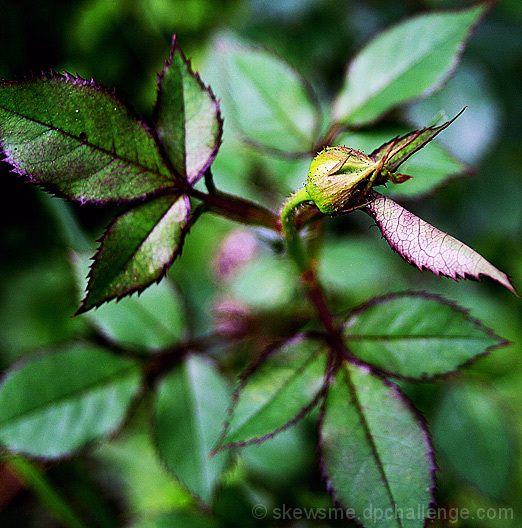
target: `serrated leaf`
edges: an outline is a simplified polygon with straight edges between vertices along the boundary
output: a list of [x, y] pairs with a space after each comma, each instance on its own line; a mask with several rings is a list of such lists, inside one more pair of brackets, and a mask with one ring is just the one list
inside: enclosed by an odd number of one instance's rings
[[354, 513], [355, 519], [364, 527], [395, 528], [419, 528], [425, 525], [425, 521], [432, 498], [432, 490], [434, 486], [432, 452], [425, 428], [396, 387], [386, 383], [367, 368], [344, 362], [326, 396], [320, 431], [323, 470], [327, 478], [330, 489], [343, 507]]
[[[107, 303], [95, 310], [89, 311], [86, 315], [87, 319], [108, 339], [125, 347], [143, 347], [153, 350], [174, 346], [182, 340], [185, 335], [185, 308], [179, 292], [167, 278], [160, 283], [152, 286], [138, 296], [126, 297], [122, 299], [117, 303]], [[74, 261], [76, 265], [78, 278], [83, 279], [87, 273], [89, 263], [87, 255], [81, 256], [75, 255]]]
[[384, 158], [384, 167], [391, 172], [396, 172], [400, 165], [435, 138], [441, 132], [453, 123], [461, 114], [463, 110], [452, 119], [439, 126], [426, 127], [422, 129], [411, 132], [403, 136], [395, 138], [385, 143], [371, 153], [370, 156], [374, 161], [379, 161]]
[[170, 57], [158, 79], [158, 91], [155, 112], [157, 133], [173, 165], [181, 175], [185, 175], [190, 183], [195, 183], [203, 174], [206, 168], [211, 164], [217, 153], [220, 144], [222, 131], [222, 121], [219, 111], [219, 105], [210, 89], [204, 86], [197, 73], [193, 72], [174, 36]]
[[465, 40], [486, 10], [486, 6], [478, 5], [461, 11], [433, 13], [417, 16], [381, 33], [362, 49], [350, 64], [346, 76], [344, 85], [334, 104], [333, 113], [335, 119], [346, 124], [358, 126], [374, 121], [395, 106], [429, 93], [445, 81], [455, 66], [464, 48]]
[[237, 39], [230, 36], [222, 36], [217, 40], [211, 61], [209, 75], [215, 93], [219, 96], [227, 119], [248, 141], [266, 148], [289, 152], [306, 152], [311, 150], [317, 138], [319, 121], [318, 111], [310, 95], [311, 91], [299, 74], [280, 58], [264, 50], [243, 44]]
[[139, 364], [132, 360], [115, 355], [92, 345], [74, 345], [60, 351], [53, 351], [14, 367], [7, 371], [0, 387], [0, 442], [12, 450], [40, 457], [56, 458], [65, 455], [118, 428], [140, 387], [141, 374]]
[[373, 192], [374, 201], [367, 208], [368, 212], [376, 221], [384, 237], [393, 249], [401, 255], [407, 262], [415, 264], [419, 269], [428, 269], [437, 275], [442, 275], [450, 277], [456, 280], [460, 278], [473, 278], [478, 280], [482, 275], [487, 276], [499, 282], [511, 291], [516, 294], [515, 290], [506, 274], [500, 271], [479, 254], [458, 240], [439, 230], [402, 207], [391, 199], [377, 193]]
[[119, 299], [124, 296], [141, 291], [155, 281], [159, 281], [177, 256], [181, 253], [190, 209], [188, 197], [164, 196], [148, 201], [132, 208], [115, 219], [102, 237], [100, 247], [94, 258], [94, 262], [90, 270], [87, 294], [77, 312], [79, 314], [114, 298]]
[[[412, 178], [398, 185], [389, 185], [384, 193], [393, 197], [419, 197], [432, 191], [450, 179], [469, 170], [467, 166], [451, 155], [436, 139], [427, 144], [411, 158], [407, 159], [401, 169], [402, 173], [406, 174]], [[391, 130], [372, 130], [349, 133], [338, 138], [337, 143], [346, 145], [364, 152], [370, 152], [375, 151], [375, 147], [384, 143], [390, 136], [405, 136], [407, 132], [395, 129]]]
[[509, 482], [513, 467], [515, 440], [509, 426], [506, 410], [507, 405], [488, 385], [455, 384], [446, 391], [436, 412], [433, 422], [434, 443], [438, 453], [463, 480], [471, 483], [490, 496], [501, 499]]
[[229, 417], [218, 445], [219, 449], [233, 445], [242, 445], [263, 440], [286, 428], [311, 409], [319, 397], [324, 386], [327, 362], [327, 348], [325, 344], [301, 336], [267, 350], [242, 376], [241, 383], [234, 396], [234, 400], [229, 412]]
[[209, 457], [213, 446], [217, 440], [226, 412], [229, 396], [227, 384], [215, 367], [209, 362], [197, 356], [188, 356], [163, 379], [158, 388], [155, 418], [156, 439], [160, 454], [168, 468], [191, 491], [207, 503], [211, 500], [220, 476], [224, 469], [227, 461], [227, 453], [222, 453], [213, 457]]
[[167, 189], [180, 187], [176, 176], [170, 173], [159, 152], [155, 139], [147, 128], [134, 117], [129, 109], [114, 95], [96, 84], [69, 75], [63, 76], [53, 74], [30, 80], [0, 85], [0, 144], [6, 159], [17, 173], [42, 186], [47, 190], [77, 201], [99, 203], [132, 201]]
[[348, 349], [361, 360], [390, 374], [412, 378], [422, 379], [450, 373], [494, 347], [506, 344], [503, 340], [457, 305], [438, 296], [422, 293], [406, 292], [373, 299], [352, 311], [343, 327], [343, 336]]

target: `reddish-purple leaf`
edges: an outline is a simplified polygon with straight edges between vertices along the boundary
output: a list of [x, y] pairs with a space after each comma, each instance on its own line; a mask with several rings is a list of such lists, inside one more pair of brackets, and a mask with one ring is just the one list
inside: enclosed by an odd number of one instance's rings
[[488, 261], [475, 251], [458, 240], [439, 230], [402, 207], [391, 199], [373, 191], [374, 201], [366, 208], [369, 213], [376, 221], [384, 237], [393, 249], [399, 253], [407, 262], [415, 264], [419, 269], [428, 269], [436, 274], [450, 277], [456, 280], [460, 278], [474, 278], [478, 280], [482, 275], [487, 276], [499, 282], [515, 294], [517, 294], [507, 275], [496, 268]]
[[[451, 125], [462, 113], [464, 109], [452, 119], [439, 126], [426, 127], [393, 139], [382, 145], [369, 156], [375, 161], [379, 161], [384, 157], [384, 167], [394, 174], [402, 163], [432, 140], [441, 132]], [[400, 177], [398, 178], [400, 182], [405, 181], [403, 175], [396, 175], [403, 177], [402, 181]]]

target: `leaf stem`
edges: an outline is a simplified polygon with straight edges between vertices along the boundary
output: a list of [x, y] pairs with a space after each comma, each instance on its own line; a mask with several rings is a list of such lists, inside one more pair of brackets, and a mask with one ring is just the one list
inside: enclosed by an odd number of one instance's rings
[[65, 526], [69, 528], [88, 528], [86, 524], [80, 519], [76, 513], [59, 493], [52, 484], [46, 477], [44, 472], [34, 463], [20, 456], [16, 456], [8, 459], [8, 464], [21, 479], [24, 483], [32, 489], [39, 499], [58, 520]]
[[320, 321], [327, 333], [330, 340], [330, 347], [337, 361], [346, 356], [347, 352], [341, 337], [339, 330], [336, 326], [325, 297], [323, 289], [317, 277], [313, 260], [309, 256], [306, 251], [296, 225], [297, 208], [304, 202], [309, 201], [310, 197], [306, 189], [302, 188], [286, 200], [281, 210], [281, 223], [289, 256], [295, 263], [299, 269], [301, 280], [305, 287], [308, 298], [315, 308]]
[[258, 204], [244, 199], [215, 190], [208, 194], [192, 188], [188, 191], [191, 196], [201, 201], [209, 207], [210, 211], [240, 223], [264, 227], [280, 233], [281, 227], [278, 216], [268, 209]]
[[306, 253], [300, 236], [296, 224], [297, 209], [299, 205], [311, 199], [305, 188], [302, 188], [288, 198], [284, 203], [281, 210], [280, 217], [288, 254], [295, 263], [302, 274], [309, 269], [309, 259]]

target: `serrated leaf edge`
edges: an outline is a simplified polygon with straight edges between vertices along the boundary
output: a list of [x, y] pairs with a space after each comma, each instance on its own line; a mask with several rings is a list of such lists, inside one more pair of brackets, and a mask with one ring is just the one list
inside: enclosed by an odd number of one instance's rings
[[[345, 68], [345, 78], [347, 77], [353, 62], [366, 47], [372, 43], [374, 39], [380, 37], [382, 34], [416, 18], [429, 16], [430, 14], [459, 13], [480, 5], [484, 7], [483, 12], [469, 28], [466, 35], [462, 41], [447, 70], [440, 80], [421, 94], [409, 100], [395, 105], [378, 116], [370, 120], [366, 120], [360, 124], [349, 123], [351, 127], [356, 128], [363, 126], [371, 125], [381, 120], [384, 115], [394, 108], [410, 106], [416, 102], [425, 99], [429, 97], [441, 89], [449, 80], [452, 77], [460, 62], [464, 51], [469, 41], [482, 21], [486, 16], [489, 10], [496, 4], [496, 0], [487, 0], [484, 2], [465, 6], [455, 9], [438, 10], [436, 11], [417, 14], [405, 18], [390, 26], [385, 27], [364, 44], [354, 55]], [[342, 123], [347, 117], [343, 117], [335, 116], [335, 123]], [[338, 115], [334, 110], [333, 115]]]
[[[197, 175], [188, 180], [186, 175], [179, 175], [182, 179], [193, 185], [203, 176], [205, 172], [211, 165], [216, 157], [223, 140], [223, 128], [224, 120], [221, 114], [219, 101], [213, 92], [211, 87], [204, 84], [198, 71], [193, 71], [191, 61], [191, 59], [187, 59], [178, 42], [176, 35], [173, 34], [169, 59], [165, 61], [163, 70], [157, 76], [157, 88], [156, 101], [154, 107], [153, 114], [154, 130], [158, 121], [160, 95], [162, 94], [161, 81], [165, 76], [167, 70], [172, 64], [175, 53], [179, 54], [189, 71], [204, 92], [208, 93], [216, 111], [216, 116], [218, 124], [218, 135], [211, 153], [206, 163]], [[163, 156], [169, 166], [175, 173], [179, 173], [173, 166], [161, 141], [158, 139]]]
[[357, 339], [357, 336], [351, 336], [343, 335], [343, 339], [354, 363], [366, 366], [374, 372], [379, 374], [384, 380], [387, 377], [408, 381], [423, 382], [428, 382], [449, 377], [462, 369], [471, 365], [495, 349], [502, 347], [511, 345], [512, 342], [503, 338], [497, 334], [491, 329], [483, 324], [482, 321], [470, 314], [470, 310], [461, 306], [457, 302], [447, 299], [441, 295], [431, 293], [424, 291], [412, 291], [409, 290], [401, 292], [395, 292], [372, 298], [352, 308], [345, 317], [346, 321], [340, 327], [341, 332], [347, 328], [352, 318], [372, 307], [386, 302], [390, 300], [407, 297], [422, 298], [439, 302], [449, 307], [459, 313], [476, 328], [498, 342], [487, 347], [483, 352], [460, 364], [452, 371], [441, 374], [436, 374], [431, 376], [413, 377], [401, 375], [376, 366], [361, 359], [351, 353], [349, 345], [350, 340]]
[[[123, 298], [131, 295], [135, 293], [140, 294], [151, 285], [155, 283], [159, 283], [165, 276], [168, 270], [176, 259], [181, 255], [184, 244], [184, 240], [193, 224], [190, 221], [190, 204], [188, 196], [181, 195], [178, 200], [183, 198], [187, 204], [187, 214], [181, 232], [180, 240], [170, 260], [163, 265], [157, 277], [142, 285], [131, 288], [123, 294], [110, 296], [103, 300], [92, 304], [87, 303], [93, 278], [92, 273], [97, 263], [97, 259], [102, 250], [106, 238], [112, 226], [118, 221], [120, 217], [127, 213], [130, 209], [115, 217], [112, 222], [108, 225], [103, 234], [97, 241], [99, 246], [95, 254], [90, 260], [92, 260], [87, 277], [88, 281], [85, 298], [82, 300], [78, 309], [73, 315], [73, 318], [114, 299], [117, 302]], [[140, 245], [137, 250], [142, 246]]]
[[[435, 458], [435, 452], [432, 443], [427, 422], [423, 415], [416, 409], [411, 401], [405, 396], [400, 388], [377, 371], [371, 366], [367, 365], [355, 358], [351, 358], [346, 362], [369, 370], [371, 374], [377, 376], [386, 385], [387, 385], [408, 410], [415, 422], [420, 428], [426, 441], [428, 447], [427, 456], [429, 460], [431, 468], [430, 479], [431, 477], [430, 493], [432, 500], [427, 508], [436, 506], [436, 501], [434, 497], [434, 492], [437, 488], [435, 474], [439, 470]], [[369, 433], [369, 427], [356, 391], [351, 381], [349, 371], [345, 374], [349, 383], [348, 388], [357, 407], [357, 411], [363, 425], [366, 436], [371, 448], [372, 453], [375, 458], [382, 479], [386, 481], [386, 475], [374, 442]], [[319, 461], [320, 471], [334, 502], [344, 508], [349, 508], [349, 505], [343, 505], [338, 498], [335, 490], [328, 476], [325, 466], [324, 457], [320, 454]], [[318, 420], [318, 428], [320, 434], [326, 410], [326, 403], [327, 399], [325, 394]], [[395, 505], [395, 501], [389, 488], [389, 484], [385, 482], [385, 486], [390, 497], [390, 501]], [[423, 527], [426, 528], [431, 519], [426, 516]], [[322, 448], [322, 435], [319, 434], [319, 452]], [[338, 375], [343, 365], [340, 365], [339, 369], [332, 376]], [[354, 522], [363, 526], [358, 520], [354, 519]], [[397, 519], [399, 526], [403, 526], [399, 519]]]
[[[253, 444], [259, 444], [273, 437], [294, 425], [307, 415], [324, 397], [329, 386], [331, 372], [333, 367], [330, 358], [328, 360], [322, 386], [314, 398], [305, 406], [290, 420], [282, 426], [267, 434], [244, 441], [238, 441], [225, 443], [221, 443], [226, 437], [234, 410], [241, 396], [242, 391], [247, 383], [248, 377], [260, 367], [269, 356], [275, 353], [282, 347], [304, 339], [315, 338], [318, 337], [308, 333], [302, 333], [279, 341], [269, 346], [241, 373], [239, 384], [232, 396], [232, 400], [227, 412], [227, 420], [223, 425], [223, 429], [211, 454], [213, 456], [226, 449], [237, 447], [243, 447]], [[319, 348], [313, 355], [314, 357], [321, 353]], [[327, 348], [325, 341], [325, 349]], [[326, 350], [322, 351], [326, 354]]]
[[[35, 178], [30, 174], [20, 170], [12, 156], [6, 151], [0, 137], [0, 154], [2, 154], [2, 160], [8, 163], [12, 166], [11, 172], [25, 179], [30, 183], [38, 187], [49, 194], [82, 204], [88, 203], [100, 205], [133, 203], [156, 195], [169, 189], [179, 189], [179, 177], [174, 169], [167, 163], [173, 179], [162, 173], [151, 169], [131, 160], [126, 159], [115, 153], [92, 144], [60, 129], [62, 135], [78, 140], [98, 151], [129, 164], [143, 169], [148, 172], [153, 173], [170, 183], [163, 188], [131, 199], [100, 200], [88, 199], [80, 199], [71, 197], [57, 189], [55, 184], [47, 184]], [[13, 81], [2, 81], [0, 85], [15, 85], [32, 82], [45, 82], [58, 79], [71, 83], [72, 85], [87, 86], [97, 91], [104, 92], [115, 99], [118, 104], [125, 108], [129, 118], [141, 126], [153, 140], [161, 159], [165, 161], [162, 147], [153, 129], [137, 116], [130, 104], [114, 90], [110, 90], [91, 79], [90, 81], [64, 71], [63, 75], [50, 69], [50, 72], [41, 72], [40, 76], [32, 75], [25, 76]], [[7, 110], [11, 113], [51, 129], [50, 125]]]

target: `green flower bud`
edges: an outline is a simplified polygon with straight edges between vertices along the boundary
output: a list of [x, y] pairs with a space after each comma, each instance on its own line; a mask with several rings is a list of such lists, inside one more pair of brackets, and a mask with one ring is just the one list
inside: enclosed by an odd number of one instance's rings
[[346, 209], [360, 205], [372, 184], [382, 183], [375, 181], [382, 167], [368, 156], [356, 150], [341, 146], [328, 147], [316, 155], [310, 166], [305, 187], [309, 195], [321, 212], [331, 215], [337, 214]]

